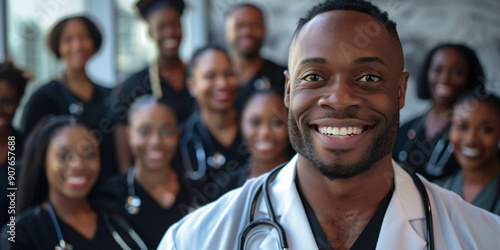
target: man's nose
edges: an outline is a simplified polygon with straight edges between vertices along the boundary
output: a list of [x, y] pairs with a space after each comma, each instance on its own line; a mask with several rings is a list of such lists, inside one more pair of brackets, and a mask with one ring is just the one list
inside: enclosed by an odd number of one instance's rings
[[339, 76], [332, 79], [325, 89], [325, 93], [320, 99], [318, 104], [322, 107], [329, 108], [339, 111], [354, 107], [358, 107], [363, 103], [360, 97], [355, 93], [353, 83], [349, 80]]

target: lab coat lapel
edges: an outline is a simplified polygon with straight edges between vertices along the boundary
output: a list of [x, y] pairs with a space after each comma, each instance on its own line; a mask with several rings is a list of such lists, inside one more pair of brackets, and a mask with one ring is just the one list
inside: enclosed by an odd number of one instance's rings
[[[410, 175], [393, 161], [395, 188], [393, 196], [386, 212], [382, 225], [376, 249], [425, 249], [427, 242], [420, 236], [425, 234], [421, 225], [425, 225], [425, 217], [420, 195]], [[416, 230], [423, 231], [418, 234]]]
[[[306, 215], [296, 188], [295, 182], [297, 154], [281, 171], [273, 182], [272, 188], [270, 188], [271, 199], [275, 212], [278, 221], [285, 231], [290, 250], [291, 249], [307, 249], [313, 250], [318, 249]], [[260, 246], [260, 249], [276, 249], [276, 244], [277, 234], [271, 235], [270, 233], [264, 240]], [[260, 202], [259, 207], [260, 215], [267, 218], [267, 209], [264, 202]], [[280, 186], [276, 184], [280, 182]]]

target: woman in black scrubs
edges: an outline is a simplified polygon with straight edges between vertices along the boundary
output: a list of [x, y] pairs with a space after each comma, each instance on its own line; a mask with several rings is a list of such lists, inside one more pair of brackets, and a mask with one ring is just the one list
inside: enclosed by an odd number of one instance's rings
[[246, 146], [251, 154], [250, 158], [246, 164], [245, 169], [239, 177], [238, 186], [242, 186], [247, 179], [259, 176], [270, 171], [283, 163], [288, 162], [293, 155], [289, 139], [287, 125], [287, 109], [284, 104], [284, 99], [282, 95], [272, 91], [257, 92], [249, 98], [244, 108], [241, 121], [241, 129]]
[[498, 146], [500, 145], [500, 99], [494, 95], [472, 91], [467, 93], [457, 101], [453, 111], [452, 126], [450, 133], [450, 141], [454, 146], [454, 155], [460, 164], [461, 170], [443, 180], [435, 182], [459, 195], [466, 201], [500, 216], [500, 150]]
[[110, 116], [114, 123], [115, 129], [115, 140], [117, 157], [121, 172], [125, 174], [132, 163], [132, 156], [125, 138], [125, 132], [128, 110], [132, 102], [140, 96], [149, 94], [159, 98], [174, 109], [178, 118], [180, 123], [186, 120], [194, 109], [195, 103], [194, 99], [190, 96], [185, 83], [185, 64], [180, 60], [178, 52], [182, 36], [181, 17], [185, 7], [184, 0], [140, 0], [136, 5], [143, 19], [147, 22], [149, 30], [149, 34], [156, 44], [158, 52], [158, 58], [147, 67], [134, 74], [117, 87], [113, 93], [113, 100], [111, 104]]
[[88, 60], [99, 50], [102, 40], [101, 34], [97, 27], [91, 20], [84, 16], [76, 16], [64, 19], [56, 24], [50, 32], [47, 39], [48, 47], [55, 56], [65, 62], [65, 69], [60, 77], [44, 85], [34, 92], [25, 106], [21, 124], [21, 133], [23, 137], [27, 137], [39, 120], [48, 115], [71, 115], [82, 119], [88, 122], [91, 129], [95, 129], [101, 146], [102, 166], [100, 178], [104, 178], [115, 172], [114, 156], [111, 131], [111, 121], [106, 117], [109, 106], [109, 96], [111, 90], [94, 83], [87, 75], [85, 70]]
[[129, 123], [126, 134], [135, 158], [134, 163], [126, 175], [118, 176], [109, 180], [99, 191], [99, 197], [94, 204], [98, 206], [103, 205], [104, 209], [120, 214], [129, 221], [131, 225], [144, 241], [149, 249], [156, 249], [166, 230], [190, 211], [190, 187], [179, 173], [179, 161], [174, 159], [177, 154], [179, 134], [177, 123], [177, 119], [173, 110], [153, 96], [148, 95], [139, 98], [130, 106]]
[[58, 246], [62, 249], [68, 249], [68, 243], [74, 249], [122, 249], [128, 247], [135, 249], [146, 249], [145, 245], [131, 230], [124, 221], [113, 215], [101, 213], [95, 210], [88, 201], [87, 196], [97, 180], [100, 167], [100, 158], [97, 138], [93, 136], [89, 128], [75, 118], [68, 116], [51, 116], [41, 121], [27, 140], [23, 164], [21, 172], [18, 194], [14, 243], [6, 238], [6, 227], [2, 233], [2, 249], [16, 249], [53, 249]]
[[419, 98], [432, 100], [433, 104], [431, 109], [423, 115], [416, 118], [402, 125], [399, 130], [397, 140], [393, 152], [394, 159], [400, 163], [414, 168], [419, 173], [430, 180], [446, 177], [459, 169], [459, 165], [453, 155], [453, 150], [448, 141], [452, 108], [457, 98], [467, 90], [482, 85], [485, 80], [482, 68], [473, 50], [463, 45], [451, 44], [444, 44], [438, 46], [429, 52], [425, 61], [418, 81], [417, 92]]
[[208, 46], [196, 51], [192, 58], [189, 70], [188, 86], [191, 94], [195, 97], [200, 110], [192, 115], [184, 126], [180, 144], [180, 148], [184, 169], [184, 175], [192, 180], [195, 206], [199, 206], [215, 200], [223, 194], [237, 186], [238, 177], [249, 155], [248, 151], [245, 147], [239, 128], [239, 120], [237, 112], [233, 105], [236, 97], [239, 86], [228, 55], [222, 48], [215, 46]]
[[[18, 69], [10, 62], [0, 63], [0, 151], [0, 210], [0, 228], [4, 225], [10, 217], [9, 208], [10, 198], [7, 198], [8, 192], [6, 188], [15, 187], [16, 182], [11, 182], [15, 185], [9, 185], [8, 177], [9, 172], [16, 173], [19, 171], [19, 166], [22, 155], [22, 141], [17, 131], [12, 126], [12, 121], [20, 100], [24, 94], [26, 85], [29, 79], [22, 71]], [[13, 177], [19, 176], [15, 174]]]

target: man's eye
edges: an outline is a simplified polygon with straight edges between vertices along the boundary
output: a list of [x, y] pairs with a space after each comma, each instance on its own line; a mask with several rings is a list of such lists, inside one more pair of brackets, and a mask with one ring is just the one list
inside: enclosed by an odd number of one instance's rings
[[316, 74], [309, 74], [311, 75], [307, 75], [304, 79], [304, 80], [312, 82], [323, 80], [324, 79], [320, 76]]
[[358, 79], [358, 81], [363, 82], [374, 82], [379, 81], [382, 79], [378, 77], [373, 75], [365, 75]]

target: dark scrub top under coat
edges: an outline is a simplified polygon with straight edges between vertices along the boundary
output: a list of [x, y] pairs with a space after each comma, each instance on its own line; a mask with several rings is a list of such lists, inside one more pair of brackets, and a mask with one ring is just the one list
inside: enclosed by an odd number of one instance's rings
[[[59, 240], [54, 226], [50, 217], [49, 211], [44, 210], [39, 204], [27, 210], [20, 215], [16, 221], [15, 236], [15, 243], [10, 247], [15, 250], [20, 250], [45, 249], [50, 250], [54, 249], [56, 245], [59, 245]], [[115, 240], [112, 235], [110, 230], [106, 226], [102, 215], [98, 213], [98, 219], [97, 230], [92, 240], [87, 239], [67, 224], [56, 215], [64, 240], [72, 246], [74, 250], [103, 249], [117, 250], [122, 249]], [[116, 230], [131, 249], [140, 249], [135, 243], [124, 231], [116, 227]], [[3, 228], [1, 238], [1, 249], [10, 249], [7, 246], [12, 243], [6, 237], [7, 228]]]
[[[500, 177], [500, 172], [485, 186], [471, 204], [491, 212], [495, 214], [500, 215], [500, 199], [497, 198], [497, 195], [500, 195]], [[437, 181], [435, 182], [445, 188], [454, 192], [463, 197], [463, 171], [459, 171], [445, 179]]]
[[191, 211], [189, 186], [184, 179], [179, 175], [179, 181], [181, 185], [180, 190], [172, 207], [168, 209], [163, 209], [142, 187], [136, 180], [134, 184], [135, 195], [141, 199], [141, 205], [137, 214], [130, 214], [125, 211], [125, 205], [128, 195], [127, 175], [120, 175], [111, 178], [105, 183], [99, 191], [96, 199], [92, 202], [95, 206], [111, 213], [118, 214], [126, 219], [141, 238], [149, 249], [156, 249], [158, 245], [168, 228], [179, 220]]
[[33, 129], [37, 122], [48, 115], [73, 115], [69, 112], [70, 102], [67, 96], [70, 95], [77, 101], [83, 103], [85, 108], [81, 115], [75, 115], [88, 123], [91, 128], [99, 131], [98, 136], [100, 140], [101, 170], [99, 178], [101, 180], [111, 175], [116, 172], [116, 165], [114, 147], [112, 135], [112, 129], [111, 120], [107, 117], [110, 100], [111, 89], [94, 84], [94, 93], [90, 102], [85, 102], [75, 96], [60, 82], [54, 80], [42, 86], [31, 96], [24, 109], [21, 125], [21, 132], [25, 141], [29, 134]]
[[[8, 159], [6, 158], [4, 162], [0, 162], [0, 219], [0, 228], [4, 226], [6, 222], [7, 223], [11, 216], [16, 216], [10, 208], [9, 210], [10, 197], [6, 197], [12, 192], [15, 191], [16, 193], [15, 197], [19, 197], [16, 190], [7, 190], [7, 188], [16, 188], [19, 181], [18, 177], [20, 176], [20, 166], [22, 157], [23, 147], [22, 141], [18, 132], [12, 128], [13, 133], [10, 135], [15, 137], [15, 150], [13, 151], [15, 159], [14, 163], [15, 174], [14, 176], [15, 180], [11, 183], [15, 184], [13, 186], [9, 185], [10, 181], [8, 179], [9, 175], [8, 174], [10, 165]], [[9, 211], [10, 210], [12, 211], [9, 215]], [[9, 156], [6, 157], [13, 157]]]
[[[351, 247], [350, 249], [357, 250], [376, 249], [377, 244], [381, 228], [385, 214], [392, 198], [395, 187], [394, 182], [393, 183], [391, 189], [383, 199], [379, 205], [376, 211], [363, 230]], [[328, 250], [332, 249], [328, 240], [314, 214], [312, 207], [308, 203], [297, 185], [297, 189], [302, 203], [317, 245], [319, 250]]]
[[264, 58], [264, 63], [262, 67], [258, 73], [253, 76], [249, 82], [239, 89], [238, 95], [234, 104], [239, 113], [242, 114], [244, 106], [254, 93], [256, 92], [268, 90], [269, 88], [283, 95], [284, 95], [285, 85], [286, 80], [284, 76], [284, 72], [286, 68]]
[[[227, 148], [221, 145], [206, 128], [201, 119], [199, 112], [195, 112], [189, 119], [184, 126], [180, 142], [181, 157], [188, 158], [190, 167], [183, 163], [185, 178], [189, 178], [189, 169], [198, 170], [195, 143], [201, 143], [206, 156], [205, 161], [217, 152], [221, 153], [226, 159], [225, 164], [217, 168], [207, 166], [206, 171], [202, 178], [198, 180], [190, 180], [193, 186], [194, 202], [193, 206], [197, 207], [213, 201], [220, 197], [225, 193], [237, 187], [238, 178], [250, 154], [246, 148], [240, 131], [236, 136], [231, 146]], [[189, 155], [184, 155], [183, 151], [187, 151]]]
[[[134, 74], [127, 79], [113, 91], [110, 111], [109, 116], [113, 121], [118, 123], [127, 124], [129, 106], [138, 98], [144, 95], [153, 95], [149, 74], [149, 67], [148, 67]], [[195, 108], [195, 101], [188, 91], [186, 83], [180, 92], [175, 90], [160, 76], [160, 82], [163, 96], [160, 100], [173, 108], [176, 114], [180, 124], [189, 117]]]
[[[420, 174], [429, 180], [444, 178], [454, 173], [461, 168], [452, 153], [452, 151], [448, 152], [449, 158], [438, 165], [444, 167], [440, 168], [433, 168], [429, 161], [437, 144], [440, 140], [448, 142], [449, 126], [441, 133], [437, 134], [435, 138], [431, 139], [426, 139], [425, 121], [428, 115], [423, 115], [412, 120], [404, 124], [399, 128], [397, 140], [392, 152], [392, 155], [395, 161], [401, 164], [414, 168], [416, 172]], [[400, 157], [406, 154], [407, 155], [406, 160], [403, 162]], [[413, 135], [415, 135], [414, 139], [409, 138]]]

